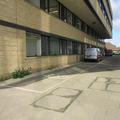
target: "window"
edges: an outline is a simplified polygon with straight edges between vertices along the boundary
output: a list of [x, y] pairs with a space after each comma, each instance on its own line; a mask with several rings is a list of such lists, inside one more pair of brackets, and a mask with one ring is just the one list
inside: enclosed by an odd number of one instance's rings
[[85, 23], [83, 21], [82, 24], [81, 29], [84, 33], [85, 31], [86, 27], [85, 29]]
[[45, 36], [42, 35], [41, 37], [41, 41], [42, 47], [41, 45], [42, 49], [42, 55], [44, 56], [48, 56], [49, 54], [49, 48], [50, 50], [49, 46], [50, 42], [49, 44], [49, 37]]
[[95, 37], [95, 32], [96, 31], [92, 30], [92, 36]]
[[[89, 29], [91, 28], [87, 27], [87, 26], [80, 18], [75, 15], [63, 5], [58, 1], [56, 0], [27, 0], [37, 7], [42, 9], [47, 12], [57, 17], [65, 22], [66, 22], [72, 25], [80, 30], [81, 30], [86, 33], [90, 35], [91, 35]], [[110, 21], [105, 10], [104, 6], [102, 2], [102, 0], [99, 0], [99, 3], [101, 7], [101, 9], [104, 15], [107, 22], [111, 29], [112, 29], [112, 27], [110, 23]]]
[[57, 17], [59, 17], [59, 3], [55, 0], [49, 0], [49, 13]]
[[60, 40], [60, 54], [62, 55], [66, 55], [67, 53], [67, 41], [65, 40]]
[[[108, 23], [109, 25], [110, 23], [110, 21], [107, 14], [104, 4], [102, 0], [99, 0], [99, 4], [101, 8], [103, 14], [105, 18]], [[108, 9], [109, 7], [109, 5], [108, 0], [107, 1], [108, 5]], [[112, 20], [111, 11], [110, 13], [111, 18]], [[109, 8], [109, 10], [110, 10], [110, 9]]]
[[88, 25], [87, 28], [87, 34], [91, 35], [92, 37], [92, 31], [90, 27]]
[[82, 25], [81, 21], [77, 16], [76, 23], [76, 28], [80, 29], [81, 31], [81, 25]]
[[72, 50], [73, 54], [78, 54], [78, 46], [76, 41], [72, 41], [72, 46], [73, 52]]
[[67, 23], [72, 24], [72, 14], [68, 9], [67, 12]]
[[67, 54], [72, 54], [72, 41], [68, 40], [67, 43]]
[[72, 15], [72, 24], [75, 28], [76, 26], [76, 21], [77, 17], [74, 15]]
[[89, 33], [92, 37], [92, 29], [90, 27], [89, 32]]
[[60, 5], [60, 19], [64, 21], [65, 22], [67, 22], [67, 9], [62, 5]]
[[40, 8], [46, 11], [47, 13], [46, 8], [48, 8], [48, 6], [47, 2], [48, 0], [40, 0]]
[[50, 55], [58, 55], [59, 53], [59, 40], [53, 37], [50, 37]]
[[85, 50], [85, 44], [83, 43], [81, 43], [81, 54], [83, 54], [84, 56]]
[[102, 2], [103, 1], [99, 0], [99, 4], [102, 9]]
[[28, 57], [39, 56], [41, 55], [41, 36], [38, 34], [36, 34], [28, 32], [26, 34], [26, 45], [27, 53], [26, 53]]
[[73, 50], [73, 54], [82, 54], [82, 44], [79, 42], [73, 41], [72, 44]]
[[40, 8], [40, 0], [27, 0], [37, 7]]
[[78, 54], [82, 54], [82, 47], [81, 43], [78, 43]]
[[42, 9], [46, 11], [47, 13], [48, 11], [48, 0], [27, 0], [37, 7]]
[[85, 23], [85, 31], [83, 32], [87, 33], [88, 29], [87, 25]]
[[60, 40], [54, 37], [49, 37], [44, 35], [40, 35], [35, 33], [27, 32], [26, 35], [26, 56], [29, 57], [42, 56], [57, 55], [64, 55], [77, 54], [81, 54], [82, 52], [82, 44], [79, 42], [69, 40], [61, 39]]

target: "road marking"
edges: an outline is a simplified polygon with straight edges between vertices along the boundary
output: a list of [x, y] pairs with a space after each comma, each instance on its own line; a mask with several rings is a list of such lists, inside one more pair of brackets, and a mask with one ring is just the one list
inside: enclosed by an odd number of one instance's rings
[[48, 91], [53, 89], [57, 87], [58, 86], [59, 86], [64, 83], [71, 79], [72, 78], [74, 77], [72, 77], [68, 79], [58, 83], [59, 84], [55, 84], [54, 86], [48, 88], [48, 89], [41, 91], [34, 90], [26, 89], [21, 87], [7, 86], [8, 87], [13, 88], [24, 91], [36, 93], [42, 94], [43, 93], [48, 92]]
[[[76, 76], [73, 76], [63, 81], [56, 84], [51, 87], [48, 88], [48, 89], [41, 91], [34, 90], [26, 89], [21, 87], [7, 86], [8, 87], [13, 88], [24, 91], [29, 92], [41, 94], [45, 93], [57, 87], [58, 86], [60, 86], [62, 84], [75, 77]], [[88, 70], [93, 68], [97, 66], [98, 64], [98, 63], [94, 65], [84, 70]], [[86, 72], [82, 72], [79, 74], [84, 73]]]
[[25, 89], [21, 87], [8, 86], [7, 87], [13, 88], [24, 91], [29, 92], [38, 93], [42, 93], [39, 91], [35, 90]]

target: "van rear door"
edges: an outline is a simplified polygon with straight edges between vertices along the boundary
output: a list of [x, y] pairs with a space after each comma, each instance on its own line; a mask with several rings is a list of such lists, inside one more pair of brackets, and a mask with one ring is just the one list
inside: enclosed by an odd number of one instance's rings
[[98, 55], [97, 50], [96, 48], [89, 48], [87, 49], [86, 50], [85, 55], [85, 59], [97, 59], [97, 53]]

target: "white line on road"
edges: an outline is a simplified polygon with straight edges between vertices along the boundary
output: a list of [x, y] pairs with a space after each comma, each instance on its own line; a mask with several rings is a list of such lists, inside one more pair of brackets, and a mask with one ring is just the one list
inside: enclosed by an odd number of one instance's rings
[[72, 77], [68, 79], [58, 83], [59, 84], [55, 84], [54, 86], [48, 88], [48, 89], [41, 91], [34, 90], [26, 89], [21, 87], [7, 86], [8, 87], [13, 88], [24, 91], [36, 93], [42, 94], [43, 93], [48, 92], [48, 91], [53, 89], [57, 87], [58, 86], [59, 86], [64, 83], [68, 81], [68, 80], [72, 78]]
[[[75, 77], [76, 76], [74, 76], [70, 77], [70, 78], [56, 84], [51, 87], [48, 88], [48, 89], [41, 91], [34, 90], [26, 89], [21, 87], [7, 86], [8, 87], [13, 88], [24, 91], [29, 92], [41, 94], [45, 93], [61, 85], [71, 79]], [[94, 65], [84, 70], [88, 70], [93, 68], [97, 66], [98, 64], [98, 63]]]
[[13, 88], [24, 91], [28, 92], [37, 93], [42, 93], [39, 91], [35, 90], [25, 89], [21, 87], [8, 86], [6, 87]]

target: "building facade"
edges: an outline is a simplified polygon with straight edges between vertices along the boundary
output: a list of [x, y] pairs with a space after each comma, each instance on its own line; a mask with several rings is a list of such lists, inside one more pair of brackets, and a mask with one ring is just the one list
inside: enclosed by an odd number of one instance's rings
[[112, 50], [114, 52], [118, 51], [118, 49], [115, 45], [110, 42], [106, 42], [105, 44], [106, 50]]
[[84, 50], [89, 47], [98, 47], [104, 50], [105, 46], [104, 39], [112, 38], [112, 21], [113, 17], [111, 7], [110, 0], [0, 0], [0, 75], [12, 72], [21, 67], [26, 68], [31, 67], [33, 71], [38, 71], [53, 68], [59, 66], [63, 66], [68, 64], [72, 64], [80, 62], [83, 58]]

